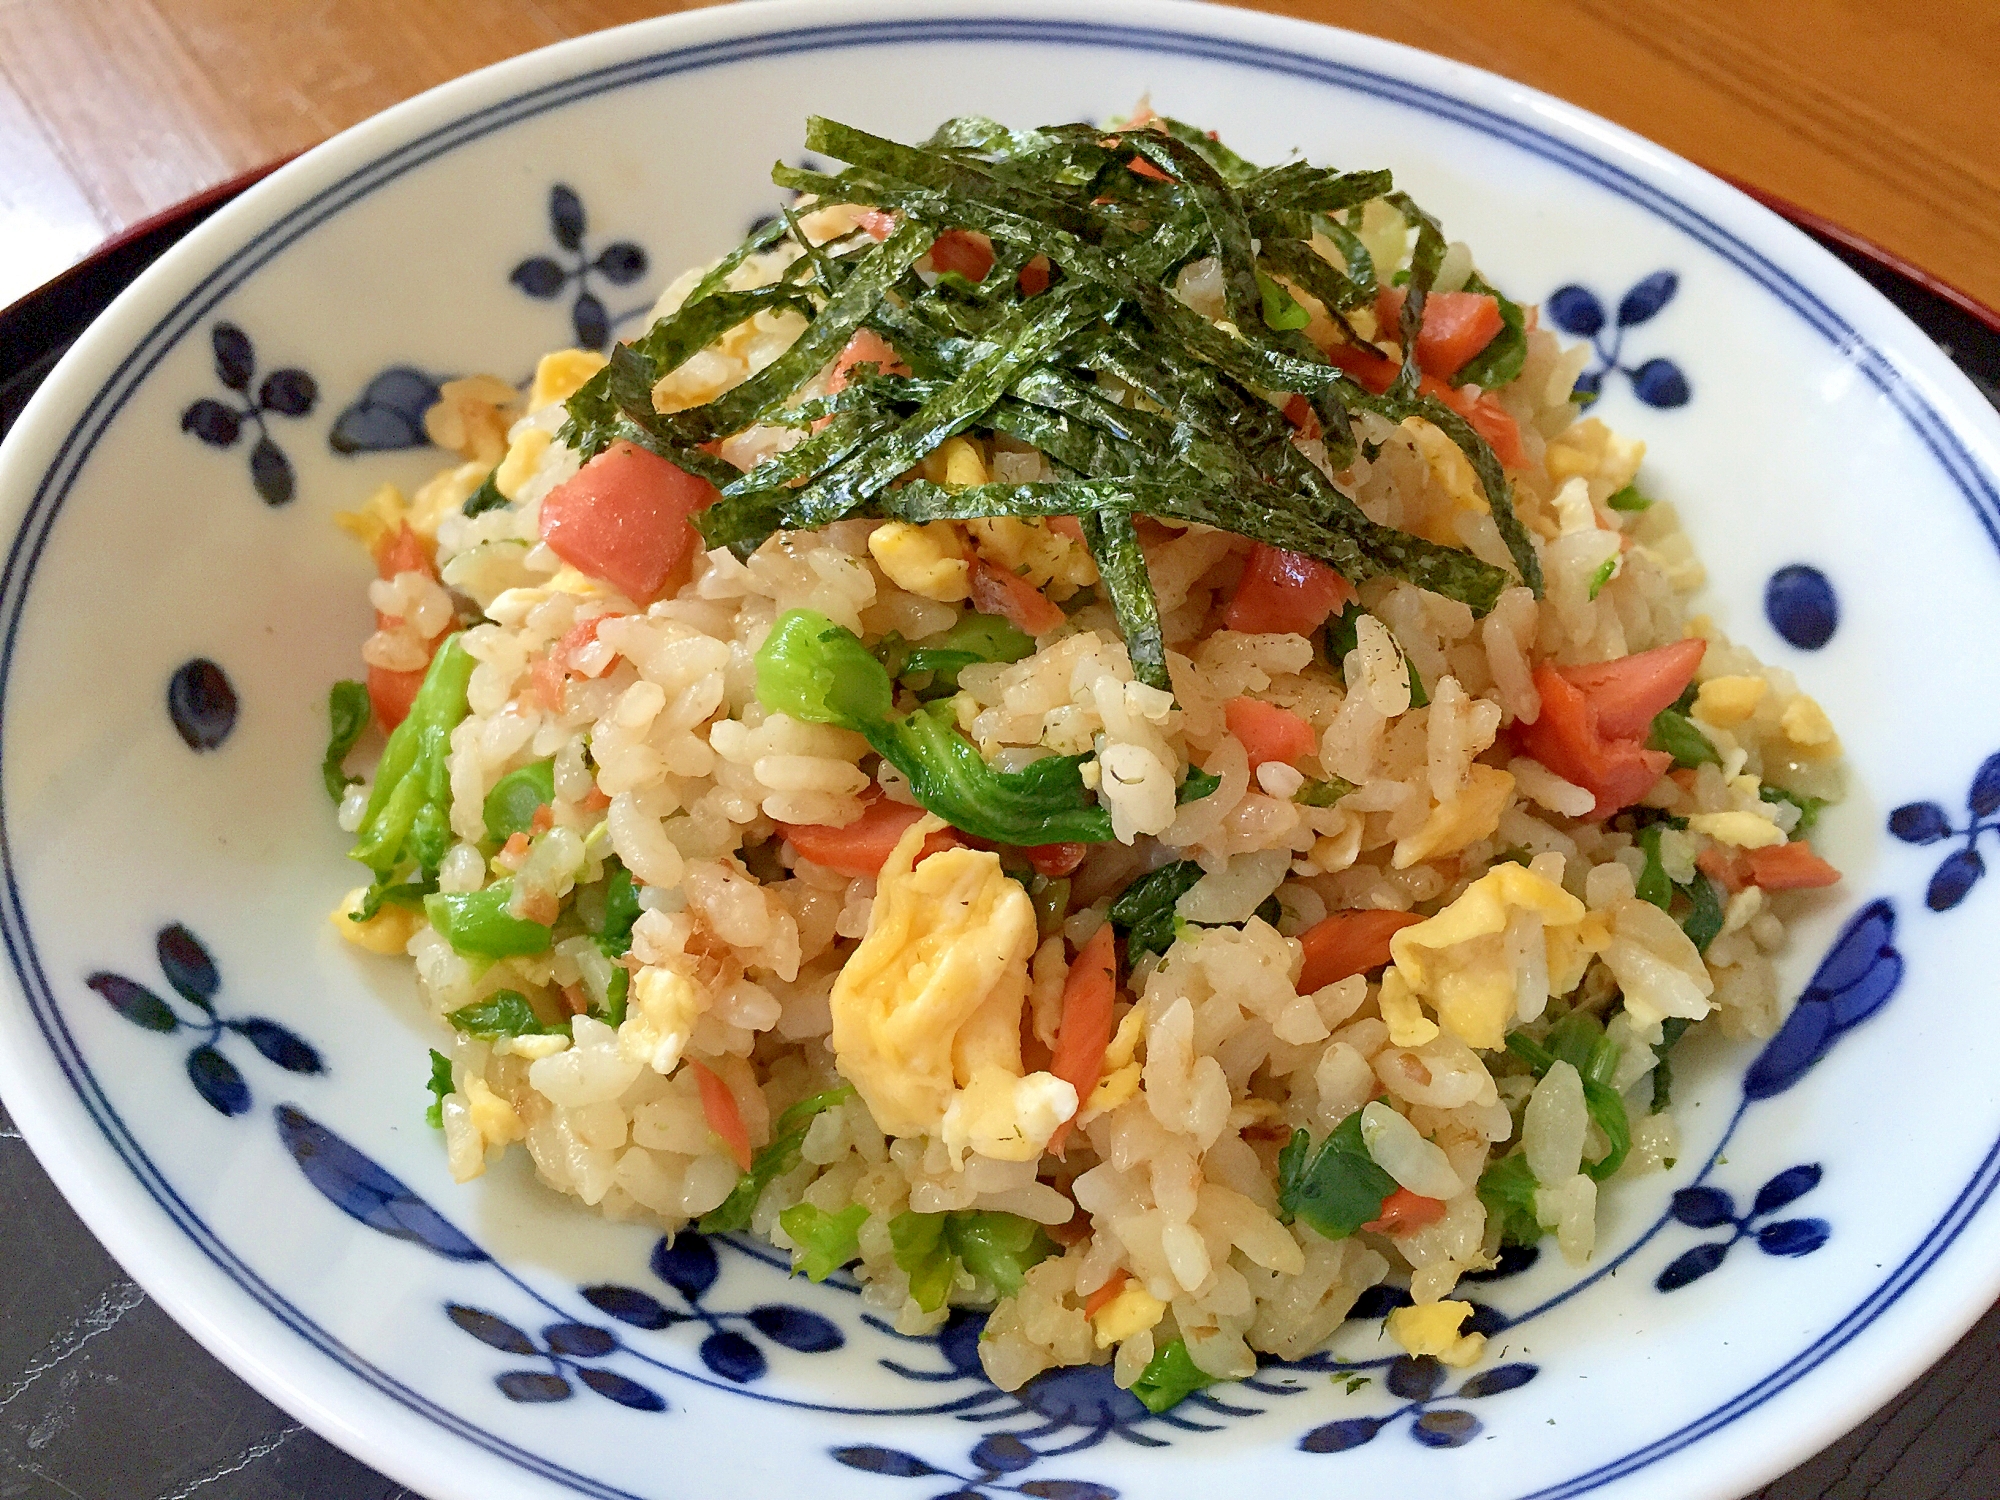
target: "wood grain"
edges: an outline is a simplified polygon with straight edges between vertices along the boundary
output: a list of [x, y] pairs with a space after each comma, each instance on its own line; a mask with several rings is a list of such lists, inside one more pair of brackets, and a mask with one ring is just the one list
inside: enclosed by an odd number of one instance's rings
[[[1827, 216], [1989, 303], [2000, 306], [2000, 112], [1991, 107], [2000, 70], [2000, 7], [1986, 0], [1514, 0], [1253, 0], [1260, 8], [1351, 27], [1483, 66], [1592, 109], [1701, 163]], [[237, 172], [308, 145], [439, 81], [568, 36], [687, 6], [632, 0], [0, 0], [0, 306], [14, 300], [104, 236]]]

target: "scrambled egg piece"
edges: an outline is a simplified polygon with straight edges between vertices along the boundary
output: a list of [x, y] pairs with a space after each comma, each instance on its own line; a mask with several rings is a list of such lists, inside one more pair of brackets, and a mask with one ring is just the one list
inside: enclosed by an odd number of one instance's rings
[[1814, 698], [1801, 693], [1788, 703], [1780, 717], [1780, 725], [1791, 744], [1802, 757], [1808, 759], [1832, 759], [1841, 753], [1840, 744], [1829, 717]]
[[605, 355], [577, 348], [546, 353], [538, 362], [527, 403], [530, 412], [564, 401], [574, 394], [607, 363]]
[[897, 587], [921, 597], [943, 602], [964, 600], [970, 592], [969, 566], [955, 528], [947, 521], [920, 525], [891, 521], [877, 527], [868, 537], [868, 550], [882, 570]]
[[1646, 450], [1643, 441], [1618, 436], [1599, 419], [1590, 418], [1574, 424], [1548, 443], [1545, 460], [1550, 476], [1559, 484], [1573, 477], [1602, 481], [1610, 494], [1633, 482]]
[[1098, 1310], [1092, 1319], [1096, 1348], [1106, 1349], [1159, 1324], [1167, 1309], [1167, 1304], [1155, 1297], [1137, 1279], [1130, 1280], [1111, 1300]]
[[552, 436], [544, 429], [529, 426], [510, 444], [505, 457], [492, 475], [496, 489], [510, 501], [516, 499], [522, 487], [533, 474], [552, 441]]
[[1768, 690], [1768, 682], [1762, 677], [1734, 675], [1714, 678], [1700, 685], [1693, 711], [1694, 717], [1717, 728], [1732, 728], [1751, 718]]
[[424, 413], [426, 435], [440, 447], [457, 452], [462, 459], [479, 465], [489, 473], [507, 451], [507, 431], [517, 410], [519, 394], [511, 384], [495, 376], [479, 375], [444, 382], [440, 387], [440, 400]]
[[1694, 832], [1704, 834], [1718, 842], [1746, 849], [1762, 848], [1785, 842], [1785, 835], [1770, 819], [1750, 811], [1732, 810], [1712, 813], [1696, 814], [1689, 817], [1689, 828]]
[[1136, 1057], [1137, 1048], [1144, 1035], [1144, 1011], [1135, 1005], [1126, 1012], [1106, 1050], [1098, 1081], [1079, 1114], [1080, 1122], [1117, 1108], [1131, 1099], [1138, 1091], [1143, 1067]]
[[1412, 1355], [1435, 1357], [1448, 1366], [1462, 1368], [1477, 1362], [1487, 1341], [1482, 1333], [1460, 1334], [1458, 1329], [1473, 1310], [1472, 1304], [1465, 1301], [1446, 1300], [1426, 1305], [1402, 1307], [1392, 1311], [1387, 1318], [1387, 1332]]
[[840, 972], [831, 994], [832, 1044], [838, 1069], [856, 1087], [880, 1127], [891, 1136], [940, 1135], [958, 1162], [969, 1149], [1000, 1160], [1031, 1160], [1040, 1155], [1056, 1126], [1076, 1112], [1072, 1085], [1044, 1072], [1023, 1076], [1019, 1035], [1037, 934], [1033, 907], [1021, 886], [1003, 873], [997, 853], [958, 848], [916, 862], [926, 837], [945, 825], [928, 815], [908, 828], [881, 871], [866, 935]]
[[[1441, 487], [1459, 511], [1484, 513], [1490, 509], [1470, 462], [1454, 442], [1435, 425], [1419, 417], [1404, 419], [1401, 427], [1412, 435], [1420, 455]], [[1431, 538], [1457, 546], [1458, 538], [1454, 535]]]
[[[1443, 1026], [1477, 1049], [1496, 1049], [1504, 1045], [1506, 1028], [1517, 1007], [1517, 979], [1506, 952], [1504, 935], [1514, 911], [1527, 911], [1541, 917], [1550, 995], [1565, 995], [1580, 982], [1591, 957], [1611, 941], [1608, 922], [1550, 879], [1512, 862], [1496, 865], [1435, 917], [1397, 932], [1391, 940], [1395, 983], [1407, 986], [1411, 995], [1431, 1004]], [[1384, 978], [1385, 1000], [1392, 987], [1389, 975]]]
[[377, 488], [357, 510], [337, 512], [333, 518], [335, 525], [355, 538], [372, 552], [385, 537], [396, 532], [410, 516], [410, 505], [398, 487], [392, 484], [383, 484]]
[[644, 1063], [663, 1075], [671, 1073], [679, 1062], [696, 1022], [708, 1007], [706, 996], [689, 977], [667, 967], [650, 966], [641, 968], [630, 982], [628, 1015], [618, 1031], [618, 1053], [628, 1061]]
[[392, 956], [405, 954], [410, 938], [426, 923], [422, 911], [384, 901], [373, 917], [364, 922], [353, 921], [349, 915], [358, 910], [367, 890], [363, 885], [348, 892], [330, 914], [330, 920], [342, 937], [367, 951]]
[[1471, 766], [1468, 785], [1453, 798], [1435, 805], [1423, 826], [1397, 843], [1392, 864], [1398, 871], [1435, 857], [1450, 854], [1494, 833], [1515, 785], [1511, 772], [1476, 763]]

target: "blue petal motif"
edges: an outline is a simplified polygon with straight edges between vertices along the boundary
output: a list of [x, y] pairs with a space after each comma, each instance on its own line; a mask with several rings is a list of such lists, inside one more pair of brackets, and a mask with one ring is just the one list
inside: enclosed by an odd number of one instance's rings
[[1385, 1382], [1392, 1394], [1407, 1400], [1424, 1401], [1434, 1394], [1445, 1378], [1445, 1367], [1432, 1356], [1402, 1356], [1389, 1365]]
[[548, 257], [532, 257], [521, 262], [514, 268], [509, 279], [516, 287], [529, 296], [541, 300], [552, 298], [560, 292], [568, 278], [560, 264]]
[[767, 1371], [767, 1362], [762, 1352], [749, 1339], [733, 1331], [725, 1330], [713, 1333], [703, 1341], [698, 1352], [705, 1365], [717, 1376], [740, 1384], [749, 1383], [761, 1377]]
[[1898, 988], [1904, 973], [1903, 959], [1893, 944], [1895, 916], [1888, 900], [1879, 898], [1853, 917], [1829, 951], [1786, 1023], [1762, 1050], [1745, 1075], [1745, 1098], [1754, 1101], [1769, 1098], [1790, 1088], [1829, 1051], [1838, 1038], [1876, 1012]]
[[576, 1367], [575, 1376], [596, 1393], [631, 1409], [654, 1413], [666, 1411], [668, 1403], [654, 1391], [612, 1371], [590, 1367]]
[[266, 410], [290, 417], [302, 417], [309, 414], [317, 403], [318, 389], [316, 381], [306, 372], [293, 367], [272, 372], [259, 387], [257, 398], [259, 406]]
[[1729, 1247], [1728, 1241], [1700, 1244], [1681, 1254], [1656, 1278], [1655, 1284], [1658, 1290], [1665, 1292], [1677, 1290], [1709, 1274], [1721, 1264]]
[[1453, 1448], [1462, 1446], [1473, 1439], [1481, 1429], [1482, 1424], [1469, 1412], [1448, 1409], [1439, 1411], [1424, 1412], [1413, 1424], [1411, 1435], [1418, 1442], [1431, 1448]]
[[578, 347], [591, 350], [601, 350], [610, 338], [609, 315], [602, 301], [594, 293], [584, 292], [578, 296], [572, 308], [572, 323]]
[[827, 1318], [801, 1308], [774, 1304], [756, 1307], [747, 1315], [753, 1327], [779, 1345], [799, 1353], [829, 1352], [843, 1346], [846, 1340], [839, 1327]]
[[171, 677], [166, 694], [169, 719], [190, 750], [207, 751], [216, 749], [228, 738], [236, 723], [240, 700], [222, 668], [208, 658], [195, 658], [182, 665]]
[[192, 435], [208, 446], [227, 449], [237, 441], [241, 430], [241, 414], [213, 398], [202, 398], [190, 404], [182, 414], [181, 430]]
[[324, 1072], [324, 1064], [316, 1050], [284, 1026], [266, 1019], [253, 1017], [226, 1023], [229, 1028], [249, 1040], [259, 1053], [272, 1063], [291, 1072], [304, 1075], [316, 1075]]
[[1517, 1362], [1499, 1366], [1481, 1372], [1468, 1379], [1455, 1394], [1455, 1399], [1475, 1399], [1501, 1394], [1521, 1387], [1532, 1381], [1541, 1372], [1535, 1364]]
[[549, 208], [551, 231], [560, 246], [574, 251], [580, 247], [587, 225], [585, 211], [579, 195], [565, 184], [555, 184], [551, 190]]
[[1941, 912], [1952, 909], [1961, 903], [1985, 873], [1984, 859], [1975, 848], [1969, 847], [1953, 854], [1941, 863], [1927, 888], [1926, 903], [1932, 910]]
[[1689, 1227], [1703, 1229], [1734, 1221], [1735, 1215], [1733, 1200], [1727, 1192], [1713, 1187], [1701, 1186], [1679, 1190], [1672, 1197], [1669, 1212], [1675, 1220]]
[[518, 1403], [552, 1403], [570, 1398], [573, 1393], [569, 1384], [562, 1376], [548, 1372], [514, 1371], [497, 1376], [495, 1383], [507, 1398]]
[[896, 1477], [921, 1477], [937, 1475], [943, 1472], [913, 1455], [896, 1450], [871, 1446], [852, 1446], [833, 1450], [832, 1456], [841, 1464], [857, 1470]]
[[1036, 1451], [1011, 1433], [996, 1433], [983, 1438], [973, 1449], [970, 1456], [973, 1463], [983, 1468], [1002, 1473], [1014, 1473], [1031, 1466], [1041, 1457]]
[[1939, 841], [1950, 833], [1949, 817], [1941, 806], [1935, 802], [1925, 801], [1906, 804], [1895, 809], [1890, 815], [1888, 822], [1889, 831], [1901, 841], [1916, 845], [1925, 845]]
[[1838, 600], [1829, 578], [1818, 568], [1804, 564], [1792, 564], [1774, 571], [1766, 585], [1764, 601], [1765, 613], [1774, 630], [1791, 645], [1801, 650], [1819, 650], [1835, 635], [1839, 621]]
[[1831, 1227], [1826, 1221], [1814, 1218], [1781, 1221], [1761, 1227], [1756, 1234], [1757, 1243], [1765, 1252], [1776, 1256], [1795, 1257], [1810, 1254], [1822, 1247], [1831, 1236]]
[[1647, 276], [1628, 290], [1620, 302], [1617, 313], [1619, 327], [1630, 327], [1649, 321], [1675, 296], [1678, 288], [1678, 275], [1670, 270], [1662, 270]]
[[1559, 288], [1548, 297], [1544, 306], [1552, 321], [1563, 331], [1578, 337], [1591, 337], [1601, 331], [1606, 321], [1603, 306], [1592, 292], [1582, 286], [1572, 284]]
[[719, 1268], [715, 1250], [706, 1237], [698, 1233], [684, 1231], [671, 1242], [664, 1238], [657, 1243], [651, 1257], [653, 1272], [691, 1303], [697, 1303], [717, 1279]]
[[391, 451], [423, 447], [430, 443], [422, 423], [423, 413], [442, 398], [438, 381], [420, 370], [405, 365], [385, 369], [372, 378], [359, 397], [338, 416], [328, 437], [329, 446], [339, 454]]
[[275, 1111], [280, 1139], [313, 1187], [342, 1212], [384, 1235], [418, 1244], [444, 1258], [461, 1262], [480, 1262], [489, 1259], [483, 1251], [406, 1186], [335, 1133], [291, 1105], [279, 1105]]
[[1975, 774], [1968, 796], [1968, 807], [1975, 818], [1984, 819], [2000, 811], [2000, 752], [1985, 759]]
[[289, 503], [295, 495], [295, 478], [291, 463], [281, 449], [267, 436], [260, 436], [250, 454], [250, 469], [254, 487], [266, 504], [275, 507]]
[[[1032, 1378], [1016, 1395], [1023, 1406], [1055, 1425], [1089, 1429], [1125, 1431], [1150, 1415], [1131, 1391], [1117, 1387], [1109, 1365], [1055, 1367]], [[973, 1372], [978, 1370], [975, 1344]]]
[[156, 955], [169, 984], [185, 999], [205, 1011], [213, 1012], [213, 999], [220, 987], [220, 976], [213, 959], [199, 939], [184, 925], [176, 923], [162, 929], [156, 936]]
[[1672, 409], [1687, 405], [1691, 399], [1692, 392], [1686, 377], [1675, 363], [1665, 358], [1658, 357], [1648, 360], [1629, 372], [1635, 394], [1646, 405], [1659, 409]]
[[203, 1044], [189, 1052], [186, 1062], [187, 1073], [196, 1090], [207, 1103], [226, 1116], [239, 1116], [247, 1112], [251, 1105], [250, 1093], [239, 1070], [211, 1045]]
[[182, 1024], [165, 1001], [143, 986], [115, 973], [100, 971], [89, 976], [85, 983], [95, 990], [125, 1019], [146, 1029], [162, 1033], [173, 1033]]
[[226, 387], [240, 392], [246, 390], [255, 370], [256, 362], [253, 343], [240, 327], [228, 322], [218, 322], [211, 329], [211, 343], [218, 378]]
[[606, 247], [594, 263], [595, 268], [615, 285], [628, 285], [643, 276], [648, 268], [648, 258], [642, 248], [630, 242], [620, 241]]
[[1765, 1183], [1756, 1195], [1752, 1212], [1754, 1217], [1762, 1217], [1785, 1207], [1817, 1186], [1823, 1177], [1823, 1170], [1817, 1163], [1792, 1167], [1780, 1173]]
[[1321, 1454], [1347, 1451], [1371, 1442], [1390, 1418], [1350, 1418], [1322, 1425], [1307, 1432], [1299, 1441], [1298, 1446], [1302, 1451]]
[[1408, 1290], [1385, 1284], [1379, 1284], [1363, 1291], [1353, 1304], [1348, 1314], [1348, 1320], [1374, 1321], [1382, 1319], [1397, 1308], [1412, 1305], [1413, 1299]]
[[[1038, 1500], [1117, 1500], [1118, 1492], [1108, 1487], [1088, 1482], [1064, 1480], [1034, 1480], [1021, 1485], [1018, 1492]], [[962, 1496], [972, 1492], [960, 1492]]]
[[458, 1328], [486, 1345], [505, 1353], [528, 1356], [539, 1352], [532, 1339], [520, 1329], [491, 1313], [460, 1304], [447, 1304], [446, 1315]]
[[628, 1325], [649, 1330], [659, 1330], [686, 1319], [687, 1315], [672, 1312], [654, 1297], [636, 1289], [614, 1285], [598, 1285], [580, 1289], [586, 1300], [606, 1314]]
[[616, 1338], [607, 1330], [588, 1324], [567, 1322], [550, 1325], [542, 1329], [542, 1338], [549, 1350], [557, 1354], [577, 1358], [591, 1359], [602, 1358], [617, 1349]]

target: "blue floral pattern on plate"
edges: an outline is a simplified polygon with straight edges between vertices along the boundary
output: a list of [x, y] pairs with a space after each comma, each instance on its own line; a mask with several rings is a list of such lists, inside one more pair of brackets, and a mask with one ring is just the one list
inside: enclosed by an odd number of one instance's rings
[[1889, 832], [1905, 843], [1923, 846], [1960, 838], [1964, 845], [1947, 856], [1934, 872], [1926, 891], [1926, 905], [1939, 912], [1957, 907], [1985, 874], [1985, 862], [1978, 849], [1979, 838], [1986, 832], [2000, 830], [2000, 752], [1986, 758], [1975, 772], [1967, 792], [1967, 818], [1964, 827], [1954, 827], [1947, 811], [1935, 801], [1912, 802], [1898, 807], [1889, 815]]
[[1657, 356], [1632, 367], [1621, 363], [1627, 331], [1650, 321], [1674, 298], [1680, 285], [1677, 273], [1667, 269], [1650, 274], [1628, 289], [1618, 301], [1615, 321], [1607, 338], [1607, 317], [1603, 303], [1592, 289], [1569, 283], [1550, 294], [1543, 305], [1547, 316], [1564, 332], [1590, 341], [1597, 360], [1577, 378], [1574, 391], [1588, 402], [1601, 396], [1606, 379], [1613, 371], [1627, 375], [1636, 398], [1655, 409], [1685, 406], [1693, 396], [1688, 380], [1675, 361]]
[[249, 469], [254, 488], [267, 505], [280, 506], [294, 499], [296, 484], [292, 463], [270, 434], [269, 417], [303, 418], [311, 413], [318, 401], [318, 384], [304, 369], [281, 368], [268, 373], [252, 395], [250, 388], [258, 366], [251, 337], [232, 322], [216, 322], [210, 332], [217, 378], [235, 399], [198, 398], [182, 412], [180, 428], [213, 448], [232, 449], [248, 425], [257, 432], [249, 454]]
[[614, 322], [602, 299], [591, 289], [594, 276], [618, 288], [632, 284], [645, 275], [650, 263], [644, 248], [628, 240], [613, 241], [592, 257], [584, 246], [588, 220], [580, 196], [568, 186], [558, 183], [551, 188], [548, 205], [549, 227], [562, 258], [543, 255], [528, 257], [516, 265], [508, 278], [525, 294], [541, 300], [555, 300], [574, 282], [576, 293], [570, 307], [571, 326], [578, 346], [599, 351], [608, 343]]
[[251, 1093], [241, 1072], [218, 1045], [226, 1032], [244, 1039], [270, 1063], [294, 1074], [317, 1075], [326, 1070], [318, 1052], [289, 1029], [264, 1017], [222, 1017], [215, 1006], [221, 977], [205, 946], [184, 926], [175, 923], [158, 931], [155, 944], [159, 965], [174, 993], [197, 1013], [190, 1019], [150, 988], [109, 970], [92, 973], [85, 982], [129, 1022], [160, 1034], [192, 1033], [198, 1040], [184, 1061], [189, 1078], [200, 1097], [225, 1117], [242, 1115], [251, 1108]]

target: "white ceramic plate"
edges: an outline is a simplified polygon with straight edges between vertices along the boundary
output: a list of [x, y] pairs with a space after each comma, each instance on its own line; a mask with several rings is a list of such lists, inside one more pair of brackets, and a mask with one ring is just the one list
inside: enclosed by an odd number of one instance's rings
[[[1263, 1491], [1450, 1494], [1460, 1499], [1738, 1495], [1826, 1442], [1920, 1370], [1989, 1304], [2000, 1281], [2000, 1035], [1985, 1019], [2000, 940], [1976, 848], [1999, 809], [2000, 423], [1917, 330], [1802, 235], [1700, 171], [1596, 119], [1500, 79], [1371, 40], [1240, 12], [1156, 3], [1004, 3], [776, 4], [680, 15], [562, 45], [447, 86], [354, 129], [245, 194], [163, 259], [78, 343], [0, 454], [0, 534], [13, 538], [0, 591], [0, 827], [9, 994], [0, 1015], [0, 1087], [34, 1148], [95, 1231], [182, 1322], [258, 1388], [364, 1459], [432, 1497], [741, 1495], [1159, 1497]], [[357, 557], [328, 519], [382, 480], [413, 481], [435, 465], [414, 415], [439, 376], [527, 370], [538, 351], [630, 322], [681, 265], [718, 253], [778, 200], [765, 175], [816, 111], [907, 139], [965, 111], [1026, 123], [1117, 113], [1143, 92], [1254, 155], [1384, 166], [1477, 248], [1485, 273], [1564, 326], [1597, 331], [1603, 416], [1649, 442], [1648, 486], [1683, 503], [1725, 628], [1807, 681], [1843, 730], [1856, 775], [1824, 838], [1850, 877], [1801, 927], [1784, 979], [1799, 1008], [1770, 1048], [1708, 1044], [1680, 1065], [1687, 1151], [1672, 1174], [1616, 1189], [1587, 1275], [1554, 1257], [1476, 1289], [1495, 1354], [1470, 1376], [1394, 1362], [1373, 1321], [1353, 1321], [1337, 1347], [1368, 1379], [1351, 1393], [1327, 1356], [1149, 1417], [1099, 1370], [1053, 1374], [1008, 1397], [978, 1377], [971, 1324], [913, 1342], [871, 1325], [852, 1290], [787, 1280], [766, 1253], [595, 1221], [536, 1189], [520, 1163], [457, 1190], [421, 1113], [428, 1032], [401, 964], [356, 955], [324, 921], [349, 876], [318, 773], [326, 684], [351, 672], [368, 620]]]

